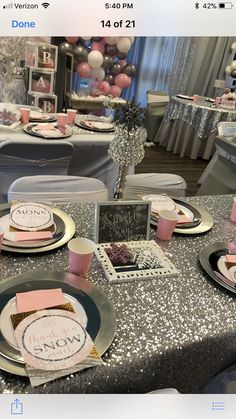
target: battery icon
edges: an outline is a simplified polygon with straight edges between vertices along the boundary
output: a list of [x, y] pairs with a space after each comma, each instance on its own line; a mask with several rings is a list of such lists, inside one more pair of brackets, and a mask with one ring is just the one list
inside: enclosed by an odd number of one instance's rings
[[233, 7], [233, 3], [231, 2], [221, 2], [223, 3], [219, 3], [219, 9], [232, 9]]

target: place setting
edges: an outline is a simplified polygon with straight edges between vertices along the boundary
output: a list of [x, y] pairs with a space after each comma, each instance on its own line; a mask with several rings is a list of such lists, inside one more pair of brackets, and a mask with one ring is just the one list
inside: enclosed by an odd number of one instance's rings
[[2, 251], [27, 254], [34, 253], [40, 253], [55, 249], [64, 245], [75, 235], [75, 224], [71, 217], [62, 210], [38, 203], [28, 202], [23, 203], [18, 203], [2, 205], [0, 211], [0, 227], [1, 247]]
[[115, 128], [114, 124], [110, 122], [99, 121], [87, 118], [85, 119], [81, 119], [75, 122], [77, 126], [86, 130], [97, 132], [109, 133], [114, 132]]
[[159, 219], [163, 211], [167, 211], [172, 212], [177, 215], [177, 222], [174, 229], [174, 233], [186, 235], [192, 235], [204, 233], [210, 230], [214, 223], [212, 216], [203, 208], [197, 206], [182, 199], [176, 198], [172, 198], [166, 195], [158, 195], [153, 194], [149, 195], [143, 195], [141, 198], [145, 201], [151, 201], [151, 218], [150, 222], [152, 227], [156, 227]]

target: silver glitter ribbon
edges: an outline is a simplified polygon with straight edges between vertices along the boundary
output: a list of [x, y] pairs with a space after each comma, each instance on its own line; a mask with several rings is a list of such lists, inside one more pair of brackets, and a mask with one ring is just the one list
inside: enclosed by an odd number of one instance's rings
[[208, 137], [212, 133], [216, 131], [218, 123], [222, 121], [236, 121], [236, 111], [232, 110], [228, 110], [224, 109], [211, 107], [207, 102], [203, 102], [197, 103], [173, 96], [170, 100], [165, 117], [165, 121], [177, 120], [181, 120], [185, 122], [194, 129], [198, 137], [202, 140]]

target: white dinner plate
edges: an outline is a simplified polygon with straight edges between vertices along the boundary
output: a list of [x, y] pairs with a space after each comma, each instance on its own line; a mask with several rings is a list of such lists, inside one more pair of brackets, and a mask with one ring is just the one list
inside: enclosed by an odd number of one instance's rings
[[234, 275], [233, 274], [231, 275], [226, 265], [226, 256], [221, 256], [218, 260], [217, 264], [218, 268], [222, 275], [231, 281], [234, 281], [232, 282], [236, 283], [236, 279], [234, 279]]
[[[11, 242], [16, 248], [18, 243], [28, 243], [25, 241], [23, 242], [16, 242], [15, 239], [15, 232], [9, 231], [10, 219], [10, 214], [7, 214], [0, 218], [0, 226], [3, 228], [4, 232], [4, 239]], [[56, 226], [54, 223], [54, 230], [51, 232], [54, 234], [56, 230]], [[30, 244], [32, 244], [32, 241], [27, 242]], [[42, 240], [39, 241], [42, 242]], [[10, 244], [8, 243], [7, 243], [8, 245]], [[46, 240], [48, 240], [47, 238]]]
[[176, 209], [176, 205], [174, 201], [169, 197], [164, 195], [160, 195], [152, 194], [151, 195], [147, 195], [142, 197], [142, 200], [147, 201], [151, 201], [151, 211], [159, 214], [160, 211], [163, 210], [175, 211]]
[[[18, 350], [18, 348], [15, 340], [14, 331], [10, 317], [13, 314], [17, 314], [16, 296], [9, 301], [3, 309], [0, 316], [0, 329], [3, 336], [7, 343], [14, 348]], [[85, 329], [87, 325], [87, 316], [83, 307], [75, 298], [65, 293], [62, 293], [65, 299], [65, 303], [70, 303], [73, 307], [75, 312], [79, 317], [82, 325]]]
[[194, 219], [194, 215], [192, 211], [188, 208], [187, 209], [184, 205], [178, 204], [177, 205], [177, 210], [181, 210], [184, 214], [185, 215], [191, 219], [191, 223]]

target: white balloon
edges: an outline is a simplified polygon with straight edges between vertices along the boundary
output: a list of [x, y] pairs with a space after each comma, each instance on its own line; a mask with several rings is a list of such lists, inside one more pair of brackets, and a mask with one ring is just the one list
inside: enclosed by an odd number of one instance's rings
[[236, 51], [236, 42], [234, 42], [231, 46], [232, 51]]
[[122, 53], [123, 53], [127, 54], [131, 46], [131, 44], [130, 39], [126, 37], [122, 37], [122, 39], [121, 37], [117, 44], [117, 49]]
[[93, 68], [98, 68], [102, 66], [103, 62], [103, 56], [101, 52], [94, 50], [89, 53], [87, 58], [88, 62], [89, 65]]
[[226, 65], [225, 72], [228, 76], [229, 75], [231, 74], [231, 67], [229, 64], [227, 67]]
[[235, 70], [236, 68], [236, 61], [232, 61], [230, 68], [231, 66], [231, 70]]
[[104, 71], [103, 67], [99, 67], [97, 68], [93, 68], [91, 71], [91, 78], [96, 80], [101, 81], [104, 79], [105, 75], [105, 69]]
[[105, 37], [105, 41], [107, 44], [113, 46], [111, 45], [116, 45], [119, 39], [119, 37]]
[[81, 37], [82, 39], [86, 41], [87, 39], [87, 41], [91, 39], [91, 37]]

